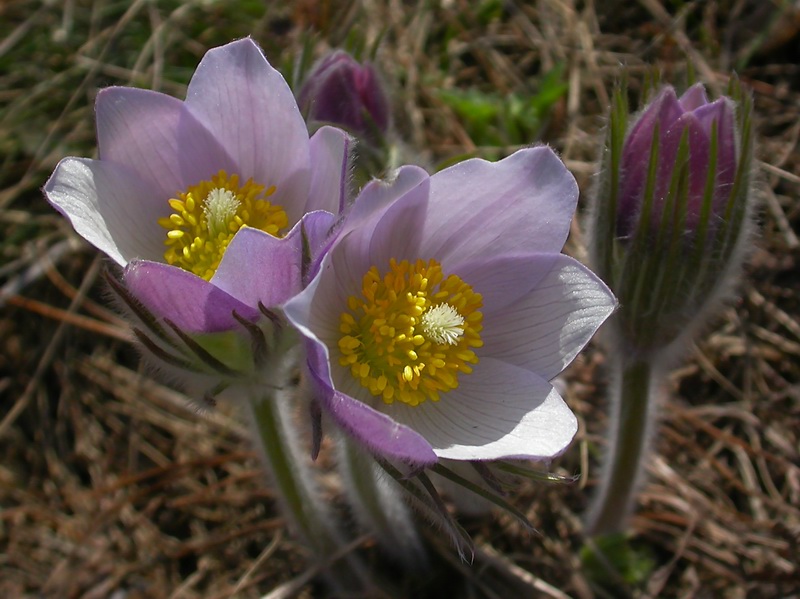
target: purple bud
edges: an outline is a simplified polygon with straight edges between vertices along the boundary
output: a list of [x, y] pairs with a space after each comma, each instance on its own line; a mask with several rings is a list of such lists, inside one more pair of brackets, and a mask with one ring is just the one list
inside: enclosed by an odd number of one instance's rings
[[314, 67], [298, 93], [298, 102], [309, 121], [324, 122], [342, 127], [360, 137], [374, 140], [386, 134], [389, 128], [390, 116], [389, 100], [374, 66], [370, 62], [359, 63], [345, 51], [337, 50], [324, 58]]
[[[685, 135], [688, 152], [688, 190], [684, 225], [689, 232], [696, 230], [700, 220], [711, 158], [712, 136], [716, 135], [717, 150], [711, 210], [714, 217], [723, 214], [732, 190], [738, 163], [734, 121], [735, 111], [732, 101], [724, 97], [709, 103], [702, 84], [697, 84], [684, 93], [679, 100], [672, 87], [667, 86], [654, 98], [635, 121], [623, 145], [620, 170], [617, 228], [618, 236], [626, 238], [631, 235], [644, 203], [652, 148], [657, 147], [657, 161], [653, 193], [652, 219], [654, 228], [659, 226], [675, 172], [681, 140]], [[656, 134], [659, 138], [655, 144], [653, 139]]]
[[620, 309], [614, 319], [618, 339], [624, 340], [628, 351], [656, 352], [692, 335], [720, 299], [731, 292], [751, 237], [753, 204], [750, 181], [752, 157], [752, 99], [733, 81], [730, 96], [710, 102], [702, 85], [694, 85], [679, 98], [672, 87], [664, 87], [628, 127], [629, 114], [623, 90], [616, 91], [608, 127], [604, 158], [592, 214], [591, 256], [596, 268], [620, 300]]

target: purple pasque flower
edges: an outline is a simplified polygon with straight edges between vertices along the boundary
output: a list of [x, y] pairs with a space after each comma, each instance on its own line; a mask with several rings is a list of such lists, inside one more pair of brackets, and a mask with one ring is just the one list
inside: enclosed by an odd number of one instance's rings
[[548, 459], [563, 451], [576, 433], [576, 419], [549, 381], [569, 364], [615, 307], [615, 298], [598, 278], [576, 261], [560, 253], [568, 233], [578, 194], [574, 179], [549, 147], [522, 150], [497, 163], [469, 160], [430, 176], [417, 167], [402, 167], [391, 184], [373, 182], [362, 191], [309, 287], [283, 306], [287, 317], [309, 340], [309, 370], [324, 408], [341, 428], [375, 454], [426, 466], [441, 458], [473, 460], [516, 458]]
[[634, 120], [628, 131], [629, 112], [623, 89], [616, 90], [607, 128], [608, 136], [590, 219], [590, 254], [594, 268], [619, 297], [622, 308], [614, 320], [614, 333], [628, 345], [625, 352], [643, 356], [680, 346], [679, 339], [689, 339], [721, 297], [729, 294], [751, 240], [753, 204], [751, 189], [752, 147], [752, 98], [733, 80], [728, 94], [710, 103], [701, 84], [693, 86], [678, 99], [672, 87], [664, 87]]
[[247, 37], [207, 52], [190, 81], [185, 102], [155, 91], [124, 87], [101, 89], [96, 101], [99, 160], [69, 157], [61, 161], [43, 189], [49, 201], [70, 220], [77, 232], [124, 268], [123, 281], [133, 296], [157, 317], [163, 317], [189, 333], [218, 332], [238, 327], [232, 312], [251, 320], [259, 318], [258, 305], [273, 306], [300, 290], [301, 246], [327, 229], [344, 204], [349, 139], [343, 131], [326, 126], [310, 137], [293, 95], [282, 76], [270, 66], [257, 44]]
[[664, 87], [635, 120], [624, 142], [621, 158], [617, 234], [624, 239], [632, 234], [644, 201], [652, 147], [656, 148], [657, 160], [653, 194], [652, 222], [656, 229], [662, 219], [672, 216], [663, 214], [671, 189], [678, 160], [679, 148], [684, 138], [688, 153], [688, 184], [685, 219], [685, 228], [695, 231], [700, 220], [711, 160], [712, 145], [716, 147], [713, 199], [711, 207], [713, 213], [718, 215], [723, 212], [732, 192], [738, 161], [735, 133], [735, 108], [732, 101], [724, 96], [709, 103], [702, 83], [690, 87], [679, 99], [671, 86]]
[[312, 70], [298, 93], [298, 102], [309, 121], [324, 122], [340, 126], [355, 134], [373, 140], [377, 134], [386, 135], [390, 121], [390, 106], [387, 94], [374, 66], [369, 62], [360, 63], [344, 50], [337, 50], [323, 58]]

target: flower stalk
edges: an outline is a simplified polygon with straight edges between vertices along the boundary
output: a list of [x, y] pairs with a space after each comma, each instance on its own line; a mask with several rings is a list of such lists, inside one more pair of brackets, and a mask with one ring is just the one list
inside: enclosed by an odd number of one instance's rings
[[653, 419], [649, 417], [649, 412], [655, 412], [656, 395], [659, 385], [654, 376], [651, 363], [646, 360], [628, 360], [620, 357], [612, 367], [614, 371], [614, 381], [611, 392], [609, 421], [613, 427], [609, 434], [610, 444], [605, 459], [607, 465], [602, 475], [601, 490], [596, 498], [588, 520], [591, 524], [590, 532], [594, 535], [615, 532], [620, 529], [620, 520], [627, 514], [642, 475], [644, 457], [648, 451], [652, 433]]
[[[306, 461], [306, 452], [298, 442], [301, 436], [293, 420], [298, 388], [292, 379], [295, 375], [298, 355], [291, 345], [287, 345], [272, 355], [272, 360], [265, 365], [265, 380], [271, 381], [250, 388], [245, 402], [254, 431], [253, 437], [263, 464], [275, 488], [290, 528], [320, 560], [333, 559], [340, 554], [347, 541], [339, 530], [335, 519], [324, 502]], [[332, 585], [341, 591], [362, 592], [368, 585], [369, 577], [352, 552], [330, 566], [326, 574]], [[285, 336], [295, 339], [293, 330], [285, 330]]]
[[344, 435], [339, 435], [337, 441], [339, 468], [345, 490], [352, 506], [355, 517], [363, 528], [373, 534], [383, 550], [393, 558], [416, 570], [423, 568], [426, 560], [423, 545], [409, 509], [400, 494], [400, 490], [370, 454]]

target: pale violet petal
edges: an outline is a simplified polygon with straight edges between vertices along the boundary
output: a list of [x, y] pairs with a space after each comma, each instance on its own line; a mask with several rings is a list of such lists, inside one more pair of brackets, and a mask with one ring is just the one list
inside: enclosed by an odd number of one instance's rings
[[394, 419], [416, 431], [430, 443], [439, 458], [463, 460], [531, 459], [546, 460], [561, 454], [572, 440], [577, 430], [577, 419], [551, 385], [530, 371], [490, 358], [482, 358], [470, 375], [459, 374], [459, 388], [442, 395], [439, 401], [427, 401], [414, 407], [396, 402], [383, 410]]
[[234, 310], [241, 317], [254, 321], [260, 317], [260, 312], [246, 305], [211, 283], [183, 269], [165, 264], [146, 261], [134, 261], [127, 266], [123, 274], [123, 282], [132, 294], [156, 316], [169, 319], [182, 330], [188, 333], [211, 333], [240, 328], [241, 326], [233, 315]]
[[543, 146], [518, 151], [503, 160], [493, 163], [478, 159], [467, 160], [431, 176], [430, 202], [422, 236], [425, 241], [423, 252], [442, 262], [449, 256], [462, 262], [487, 253], [497, 254], [517, 252], [559, 252], [565, 243], [578, 198], [578, 189], [574, 178], [550, 148]]
[[97, 97], [96, 108], [99, 153], [102, 160], [119, 163], [128, 167], [158, 190], [160, 197], [167, 199], [204, 179], [208, 179], [222, 169], [229, 170], [233, 167], [232, 161], [210, 133], [184, 107], [183, 102], [164, 94], [148, 90], [125, 87], [110, 87], [100, 91]]
[[498, 256], [492, 255], [473, 259], [468, 262], [454, 265], [449, 263], [443, 265], [446, 274], [455, 274], [482, 296], [483, 306], [481, 310], [485, 315], [502, 310], [530, 292], [551, 270], [554, 263], [560, 255], [555, 253], [515, 254]]
[[346, 214], [342, 224], [337, 233], [342, 237], [355, 230], [364, 231], [368, 228], [371, 232], [382, 218], [385, 210], [400, 198], [422, 186], [424, 193], [429, 193], [429, 185], [430, 177], [424, 169], [411, 165], [400, 167], [388, 180], [373, 180], [364, 187]]
[[208, 51], [200, 63], [189, 85], [185, 105], [213, 134], [238, 166], [238, 173], [244, 181], [251, 177], [259, 184], [277, 187], [269, 201], [284, 207], [292, 224], [299, 220], [308, 200], [309, 184], [309, 141], [307, 129], [291, 91], [283, 77], [269, 64], [258, 46], [251, 39], [245, 38]]
[[166, 202], [149, 184], [121, 165], [96, 160], [77, 158], [65, 158], [58, 165], [44, 187], [45, 196], [60, 212], [66, 216], [76, 231], [88, 241], [122, 266], [135, 259], [160, 260], [163, 256], [166, 231], [156, 223], [159, 218], [169, 215], [169, 207]]
[[[329, 348], [317, 335], [315, 330], [320, 324], [314, 300], [319, 291], [320, 277], [316, 277], [303, 292], [291, 299], [284, 307], [284, 313], [290, 321], [307, 339], [307, 355], [309, 371], [321, 405], [342, 430], [372, 452], [386, 458], [399, 459], [416, 466], [430, 465], [436, 461], [436, 457], [427, 441], [416, 432], [394, 421], [386, 415], [334, 388], [331, 371]], [[322, 326], [322, 333], [330, 338], [333, 333]]]
[[249, 306], [256, 307], [261, 303], [266, 307], [273, 307], [282, 304], [302, 290], [303, 235], [311, 251], [320, 246], [325, 231], [330, 228], [334, 218], [332, 214], [322, 211], [317, 211], [306, 215], [284, 238], [279, 239], [254, 228], [244, 227], [231, 240], [211, 281], [215, 285]]
[[344, 208], [347, 197], [348, 171], [349, 155], [353, 141], [344, 131], [328, 126], [319, 129], [310, 140], [310, 151], [311, 179], [308, 203], [304, 211], [324, 210], [338, 215]]
[[266, 307], [272, 307], [282, 303], [300, 291], [302, 284], [300, 235], [295, 235], [281, 240], [263, 231], [245, 226], [234, 237], [227, 248], [219, 265], [210, 282], [245, 304], [255, 308], [261, 303]]
[[485, 313], [481, 335], [484, 343], [479, 355], [487, 355], [531, 371], [548, 380], [560, 373], [575, 357], [616, 307], [616, 300], [605, 284], [585, 267], [570, 257], [558, 255], [551, 269], [527, 295], [498, 311]]

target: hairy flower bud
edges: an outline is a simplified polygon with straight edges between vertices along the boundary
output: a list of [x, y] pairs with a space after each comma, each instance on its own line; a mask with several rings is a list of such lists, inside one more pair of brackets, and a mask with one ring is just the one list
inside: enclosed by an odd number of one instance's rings
[[323, 58], [313, 69], [298, 93], [298, 101], [302, 111], [306, 114], [309, 121], [333, 124], [344, 128], [358, 137], [370, 140], [379, 140], [388, 132], [390, 121], [390, 109], [388, 97], [373, 65], [368, 62], [360, 63], [345, 51], [338, 50]]
[[627, 128], [628, 111], [623, 92], [616, 93], [608, 128], [603, 169], [592, 215], [592, 256], [597, 268], [619, 298], [621, 307], [616, 320], [617, 330], [628, 349], [647, 353], [669, 346], [701, 322], [708, 306], [728, 289], [741, 261], [744, 240], [749, 239], [751, 149], [751, 99], [734, 84], [729, 95], [710, 102], [699, 83], [678, 98], [672, 87], [664, 87]]

